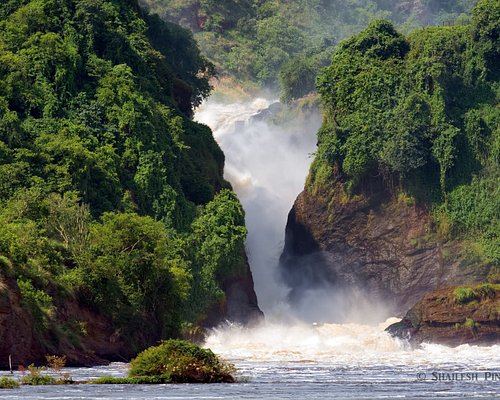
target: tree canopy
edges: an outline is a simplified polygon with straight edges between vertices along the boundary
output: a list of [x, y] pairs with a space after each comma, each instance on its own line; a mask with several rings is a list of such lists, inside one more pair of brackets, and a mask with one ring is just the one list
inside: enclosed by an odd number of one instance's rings
[[83, 337], [85, 333], [79, 321], [65, 321], [59, 309], [70, 300], [109, 319], [112, 328], [134, 348], [139, 348], [179, 333], [182, 323], [202, 321], [208, 309], [225, 298], [219, 286], [226, 275], [240, 270], [244, 262], [243, 243], [246, 233], [241, 206], [222, 176], [224, 157], [208, 128], [191, 121], [193, 110], [209, 93], [213, 66], [202, 56], [189, 30], [144, 13], [135, 1], [87, 0], [8, 0], [0, 4], [0, 265], [0, 282], [7, 280], [17, 282], [24, 306], [34, 320], [34, 334], [43, 344]]
[[473, 10], [471, 24], [462, 26], [428, 27], [405, 36], [399, 34], [389, 22], [382, 20], [373, 21], [364, 31], [342, 42], [332, 56], [331, 64], [320, 73], [317, 82], [327, 116], [318, 137], [319, 143], [318, 152], [312, 168], [312, 183], [325, 176], [325, 169], [336, 170], [343, 175], [349, 189], [353, 192], [362, 189], [364, 182], [378, 175], [390, 186], [396, 183], [423, 203], [432, 204], [444, 215], [457, 233], [467, 234], [480, 242], [486, 258], [499, 261], [499, 161], [500, 115], [498, 107], [498, 62], [500, 55], [498, 41], [500, 4], [496, 1], [480, 0]]

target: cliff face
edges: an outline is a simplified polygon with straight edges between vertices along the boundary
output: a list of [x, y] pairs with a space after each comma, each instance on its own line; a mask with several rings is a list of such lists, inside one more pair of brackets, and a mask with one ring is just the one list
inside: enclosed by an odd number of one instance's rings
[[[14, 370], [20, 365], [26, 366], [32, 363], [45, 363], [45, 355], [61, 354], [66, 356], [69, 365], [78, 366], [87, 366], [106, 363], [110, 361], [127, 361], [136, 355], [137, 349], [156, 344], [160, 338], [155, 333], [154, 323], [136, 332], [132, 341], [136, 345], [131, 345], [131, 338], [123, 338], [121, 330], [113, 328], [113, 324], [101, 314], [83, 305], [76, 298], [70, 298], [59, 305], [56, 316], [59, 326], [65, 327], [65, 331], [46, 335], [37, 330], [33, 318], [23, 305], [21, 293], [15, 279], [0, 281], [0, 370], [9, 368], [9, 356], [10, 354]], [[254, 289], [252, 276], [248, 264], [246, 270], [240, 274], [224, 281], [222, 287], [226, 296], [225, 302], [209, 311], [208, 316], [203, 325], [210, 328], [226, 320], [244, 324], [250, 324], [263, 319], [263, 313], [259, 309]], [[78, 327], [73, 323], [78, 319]]]
[[0, 284], [0, 368], [8, 368], [8, 364], [9, 354], [12, 358], [13, 366], [17, 366], [22, 360], [40, 358], [41, 348], [34, 342], [32, 332], [32, 322], [30, 316], [21, 306], [21, 296], [19, 290], [13, 281], [2, 280]]
[[[298, 198], [289, 217], [282, 263], [283, 275], [291, 288], [291, 300], [300, 301], [303, 292], [308, 288], [355, 289], [369, 301], [386, 303], [390, 314], [401, 315], [428, 291], [447, 286], [485, 282], [491, 266], [499, 262], [499, 202], [498, 123], [498, 98], [493, 89], [498, 82], [498, 49], [499, 14], [498, 1], [480, 0], [472, 12], [471, 23], [467, 26], [426, 28], [403, 37], [389, 22], [374, 21], [362, 32], [341, 43], [332, 55], [332, 64], [321, 71], [316, 82], [324, 110], [324, 122], [318, 133], [318, 147], [305, 190]], [[482, 94], [488, 92], [488, 101]]]
[[282, 275], [292, 290], [290, 296], [292, 301], [299, 301], [303, 290], [328, 286], [335, 292], [336, 288], [361, 290], [366, 299], [384, 303], [388, 308], [388, 314], [401, 315], [417, 302], [425, 292], [439, 287], [485, 281], [490, 268], [487, 264], [477, 265], [477, 261], [466, 255], [460, 242], [442, 239], [432, 230], [429, 212], [424, 208], [414, 204], [404, 197], [396, 198], [380, 188], [353, 196], [347, 196], [341, 178], [331, 177], [333, 184], [317, 189], [307, 189], [299, 195], [289, 215], [286, 230], [285, 247], [281, 259]]
[[[46, 335], [37, 328], [32, 316], [23, 306], [21, 293], [15, 280], [8, 279], [3, 282], [0, 297], [0, 368], [5, 369], [9, 367], [9, 355], [11, 356], [13, 369], [21, 365], [27, 366], [32, 363], [45, 362], [45, 355], [56, 353], [66, 355], [69, 365], [81, 365], [86, 366], [104, 363], [109, 360], [118, 360], [122, 361], [134, 355], [132, 348], [124, 340], [119, 338], [119, 334], [113, 331], [111, 323], [102, 316], [95, 312], [78, 304], [77, 299], [70, 299], [60, 306], [57, 311], [57, 317], [62, 326], [66, 326], [67, 331], [59, 334], [55, 342], [53, 335]], [[72, 328], [72, 322], [76, 317], [79, 321], [80, 326], [83, 331], [81, 335], [76, 335]]]
[[423, 342], [432, 342], [452, 346], [456, 346], [467, 343], [481, 345], [490, 345], [500, 343], [500, 290], [499, 285], [486, 284], [473, 287], [450, 288], [434, 291], [425, 295], [405, 316], [401, 322], [394, 324], [387, 328], [388, 332], [397, 337], [407, 339], [413, 344], [417, 345]]
[[254, 288], [254, 282], [249, 265], [247, 263], [244, 273], [234, 277], [226, 279], [221, 286], [224, 291], [226, 296], [225, 308], [224, 306], [222, 316], [216, 323], [224, 319], [237, 322], [244, 324], [251, 324], [263, 319], [264, 315], [258, 306], [257, 297]]
[[230, 321], [245, 325], [252, 325], [262, 320], [264, 316], [258, 305], [257, 297], [254, 288], [254, 283], [252, 274], [245, 254], [245, 263], [244, 270], [239, 274], [226, 277], [221, 281], [221, 287], [225, 294], [225, 299], [221, 302], [213, 305], [208, 311], [205, 319], [199, 324], [205, 328], [212, 328], [224, 321]]

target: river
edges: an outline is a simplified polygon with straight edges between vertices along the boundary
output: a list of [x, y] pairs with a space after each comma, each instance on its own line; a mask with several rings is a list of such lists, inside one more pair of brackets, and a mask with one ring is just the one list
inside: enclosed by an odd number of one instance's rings
[[[196, 119], [209, 125], [226, 155], [226, 178], [232, 183], [244, 206], [249, 233], [247, 247], [259, 302], [266, 315], [266, 321], [258, 326], [249, 328], [228, 324], [212, 330], [205, 345], [238, 367], [238, 383], [203, 385], [85, 385], [22, 387], [14, 390], [0, 390], [0, 398], [14, 400], [37, 399], [115, 399], [132, 400], [155, 399], [395, 399], [500, 398], [500, 346], [478, 347], [465, 345], [454, 349], [443, 346], [427, 344], [418, 349], [411, 349], [403, 342], [392, 338], [383, 331], [395, 318], [372, 325], [353, 323], [309, 323], [307, 316], [288, 308], [286, 301], [287, 289], [281, 284], [276, 268], [283, 241], [286, 218], [296, 196], [302, 189], [315, 145], [315, 135], [321, 120], [319, 115], [284, 127], [277, 127], [253, 117], [274, 102], [264, 99], [227, 105], [208, 102], [198, 111]], [[89, 368], [65, 368], [75, 380], [86, 380], [105, 375], [126, 376], [127, 364], [114, 362], [108, 366]]]

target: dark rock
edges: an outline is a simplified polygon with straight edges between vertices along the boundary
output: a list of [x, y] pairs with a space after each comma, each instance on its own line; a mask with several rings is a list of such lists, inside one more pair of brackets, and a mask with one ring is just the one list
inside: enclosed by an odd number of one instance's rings
[[300, 299], [304, 290], [319, 287], [325, 287], [361, 290], [369, 301], [383, 302], [387, 307], [387, 316], [401, 316], [427, 292], [440, 287], [485, 282], [491, 265], [468, 257], [462, 249], [463, 244], [457, 240], [442, 239], [433, 231], [430, 213], [425, 207], [413, 204], [406, 198], [398, 198], [385, 190], [383, 185], [374, 180], [356, 195], [347, 195], [340, 174], [333, 174], [327, 185], [311, 185], [299, 195], [289, 215], [286, 228], [285, 245], [280, 262], [282, 277], [291, 289], [290, 299]]
[[[252, 325], [260, 321], [264, 318], [264, 314], [259, 308], [256, 294], [254, 290], [254, 283], [248, 261], [246, 261], [244, 270], [239, 274], [227, 277], [221, 282], [221, 286], [225, 294], [225, 299], [222, 303], [213, 305], [208, 312], [206, 318], [199, 323], [205, 328], [211, 328], [221, 323], [221, 321], [229, 321], [239, 323], [245, 325]], [[246, 254], [244, 254], [245, 260], [247, 260]]]
[[280, 113], [283, 109], [283, 105], [279, 102], [275, 102], [270, 105], [266, 108], [261, 110], [250, 118], [250, 122], [263, 121], [267, 120], [275, 116]]

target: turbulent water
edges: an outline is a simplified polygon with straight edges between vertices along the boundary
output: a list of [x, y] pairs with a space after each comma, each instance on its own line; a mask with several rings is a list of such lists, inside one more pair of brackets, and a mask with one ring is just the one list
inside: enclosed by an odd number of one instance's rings
[[[266, 321], [252, 328], [230, 325], [221, 326], [210, 333], [205, 345], [238, 367], [239, 382], [235, 384], [189, 385], [87, 385], [24, 387], [12, 391], [0, 390], [0, 399], [121, 399], [125, 400], [168, 399], [397, 399], [500, 398], [500, 346], [485, 347], [463, 346], [456, 348], [428, 344], [419, 349], [410, 349], [405, 343], [390, 337], [383, 331], [394, 319], [376, 325], [348, 324], [314, 324], [303, 322], [308, 316], [295, 313], [286, 306], [286, 288], [280, 283], [276, 273], [277, 261], [282, 245], [287, 212], [303, 186], [310, 161], [309, 154], [314, 151], [315, 134], [321, 120], [314, 117], [302, 125], [298, 123], [286, 128], [277, 127], [252, 117], [273, 103], [263, 98], [252, 102], [228, 105], [207, 103], [197, 112], [197, 119], [211, 127], [226, 156], [226, 178], [231, 181], [245, 208], [249, 232], [247, 247], [260, 303], [267, 316]], [[105, 367], [66, 369], [76, 380], [86, 380], [105, 375], [126, 376], [127, 364], [114, 363]], [[329, 305], [326, 297], [317, 300], [325, 314]]]
[[[334, 325], [328, 324], [314, 326], [297, 322], [288, 324], [268, 322], [251, 329], [230, 325], [214, 330], [207, 342], [207, 346], [235, 364], [239, 370], [239, 382], [235, 384], [187, 385], [88, 385], [24, 387], [9, 391], [0, 391], [0, 398], [13, 400], [36, 399], [121, 399], [125, 400], [160, 399], [397, 399], [417, 399], [498, 398], [500, 383], [500, 346], [482, 348], [466, 345], [453, 349], [437, 345], [425, 345], [419, 350], [408, 349], [404, 344], [387, 336], [383, 330], [390, 320], [377, 326], [366, 326], [355, 324]], [[128, 365], [121, 363], [114, 363], [106, 367], [66, 369], [76, 380], [85, 380], [104, 375], [125, 376]], [[459, 376], [449, 374], [472, 373], [477, 374], [477, 380], [449, 380]], [[433, 374], [444, 374], [438, 382]], [[497, 373], [494, 381], [492, 373]]]

